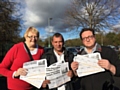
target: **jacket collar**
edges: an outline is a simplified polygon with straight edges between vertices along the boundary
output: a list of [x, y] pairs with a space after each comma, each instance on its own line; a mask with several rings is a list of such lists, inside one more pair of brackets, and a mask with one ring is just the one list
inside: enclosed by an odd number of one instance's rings
[[[93, 53], [97, 52], [101, 52], [102, 51], [101, 44], [100, 46], [97, 42], [96, 45], [95, 45]], [[82, 56], [83, 54], [87, 54], [86, 50], [85, 49], [84, 47], [81, 51]]]

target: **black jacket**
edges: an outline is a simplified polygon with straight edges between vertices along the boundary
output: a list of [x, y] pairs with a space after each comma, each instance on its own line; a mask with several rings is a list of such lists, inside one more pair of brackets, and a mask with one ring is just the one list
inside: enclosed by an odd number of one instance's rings
[[[46, 58], [47, 60], [47, 65], [50, 66], [52, 64], [57, 62], [57, 58], [54, 53], [53, 49], [50, 50], [44, 54], [43, 54], [42, 58]], [[73, 53], [70, 52], [64, 49], [64, 58], [65, 62], [69, 62], [69, 67], [70, 71], [71, 69], [70, 65], [73, 60], [74, 56]], [[67, 85], [64, 86], [66, 86], [66, 90], [73, 90], [72, 83], [72, 81], [69, 82], [65, 84]], [[55, 89], [44, 89], [47, 90], [57, 90], [57, 88], [53, 88]]]
[[[75, 89], [78, 90], [112, 90], [110, 89], [112, 86], [113, 81], [114, 83], [111, 72], [107, 70], [103, 71], [105, 72], [102, 72], [86, 76], [82, 77], [78, 77], [76, 80], [76, 84], [75, 84], [77, 88], [79, 85], [79, 89]], [[102, 58], [105, 59], [109, 60], [110, 63], [114, 65], [115, 65], [116, 69], [116, 74], [114, 75], [119, 76], [120, 76], [120, 60], [119, 60], [117, 55], [115, 51], [112, 49], [108, 47], [102, 46], [101, 48], [97, 48], [99, 49], [97, 50], [93, 53], [98, 52], [100, 53]], [[83, 49], [79, 54], [87, 54]]]

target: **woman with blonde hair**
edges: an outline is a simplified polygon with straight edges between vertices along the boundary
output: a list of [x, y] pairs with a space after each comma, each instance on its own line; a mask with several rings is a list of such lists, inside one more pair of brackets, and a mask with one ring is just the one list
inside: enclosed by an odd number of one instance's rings
[[[41, 59], [42, 53], [43, 55], [44, 49], [42, 47], [37, 44], [37, 42], [39, 38], [39, 32], [36, 28], [32, 27], [29, 27], [26, 31], [24, 35], [25, 40], [24, 42], [20, 42], [14, 45], [13, 46], [7, 53], [4, 58], [2, 62], [0, 64], [0, 74], [7, 77], [8, 87], [9, 90], [33, 90], [33, 86], [28, 83], [24, 81], [19, 79], [20, 74], [21, 75], [24, 75], [24, 77], [27, 73], [25, 69], [23, 68], [21, 67], [23, 67], [23, 63], [33, 60], [37, 60]], [[30, 52], [32, 59], [31, 59], [29, 54], [27, 53]]]

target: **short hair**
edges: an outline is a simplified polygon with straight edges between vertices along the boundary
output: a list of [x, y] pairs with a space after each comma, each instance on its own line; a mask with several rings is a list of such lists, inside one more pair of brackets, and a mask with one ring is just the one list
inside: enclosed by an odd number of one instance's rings
[[39, 31], [34, 27], [29, 27], [26, 31], [24, 35], [24, 38], [26, 38], [29, 32], [31, 32], [36, 33], [39, 38]]
[[82, 36], [81, 36], [83, 32], [87, 31], [91, 31], [94, 36], [95, 36], [95, 30], [91, 28], [83, 28], [80, 33], [79, 35], [81, 40], [82, 40]]
[[57, 33], [55, 33], [52, 37], [51, 41], [52, 40], [53, 42], [53, 38], [56, 37], [61, 37], [62, 39], [63, 44], [64, 43], [64, 39], [62, 35], [63, 34]]

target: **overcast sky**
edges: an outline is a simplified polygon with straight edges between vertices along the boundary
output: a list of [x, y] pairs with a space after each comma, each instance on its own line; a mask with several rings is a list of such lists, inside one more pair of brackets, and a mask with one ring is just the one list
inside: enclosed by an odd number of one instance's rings
[[[23, 15], [23, 18], [22, 18], [25, 22], [23, 24], [24, 28], [25, 27], [21, 33], [21, 36], [23, 36], [23, 34], [25, 31], [29, 26], [33, 26], [37, 28], [40, 32], [40, 35], [42, 39], [47, 38], [47, 37], [52, 35], [54, 32], [58, 32], [62, 33], [65, 39], [78, 38], [79, 36], [79, 32], [75, 33], [75, 31], [71, 32], [68, 32], [67, 29], [68, 26], [63, 23], [63, 20], [65, 16], [65, 10], [69, 7], [72, 0], [15, 0], [21, 3], [23, 7], [22, 9], [21, 7], [21, 11]], [[120, 24], [117, 25], [113, 27], [120, 27]], [[52, 20], [51, 20], [48, 19], [52, 18]], [[47, 21], [49, 20], [49, 22]], [[49, 25], [47, 24], [49, 23]]]
[[[22, 0], [22, 3], [21, 0], [20, 1], [24, 7], [25, 8], [21, 8], [24, 9], [20, 11], [22, 11], [24, 15], [23, 14], [23, 19], [25, 22], [23, 24], [25, 27], [26, 30], [29, 26], [33, 26], [40, 30], [41, 36], [41, 38], [45, 38], [49, 36], [50, 35], [51, 35], [55, 32], [59, 32], [63, 34], [65, 38], [66, 39], [79, 37], [77, 36], [79, 35], [73, 34], [73, 32], [70, 32], [70, 34], [67, 30], [67, 28], [68, 26], [63, 24], [63, 18], [65, 17], [65, 13], [64, 13], [67, 8], [69, 7], [71, 0]], [[22, 36], [25, 31], [24, 29], [21, 34]], [[71, 36], [71, 33], [72, 33], [72, 38]], [[49, 19], [52, 18], [52, 20]], [[50, 26], [50, 27], [47, 26], [51, 25]]]

